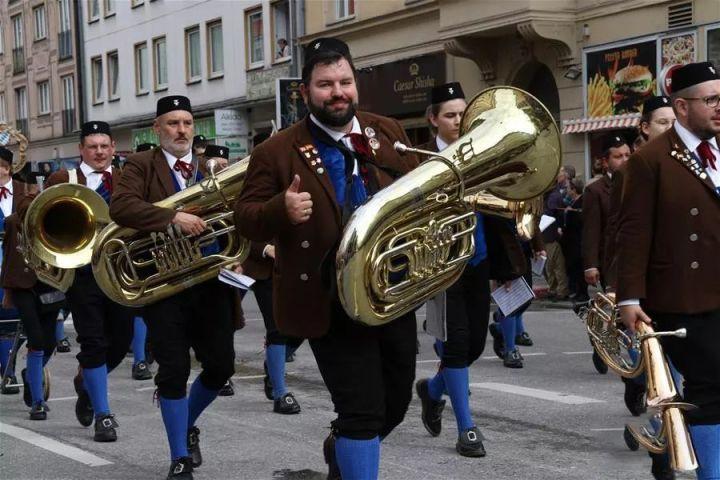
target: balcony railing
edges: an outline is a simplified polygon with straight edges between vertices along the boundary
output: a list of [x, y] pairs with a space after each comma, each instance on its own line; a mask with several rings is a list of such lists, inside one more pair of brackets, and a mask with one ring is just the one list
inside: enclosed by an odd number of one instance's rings
[[58, 32], [58, 45], [59, 59], [64, 60], [70, 58], [72, 58], [73, 54], [72, 47], [72, 32], [69, 30], [65, 31]]
[[13, 74], [17, 74], [21, 73], [25, 71], [25, 62], [24, 51], [23, 47], [19, 47], [12, 50], [13, 60]]
[[75, 109], [68, 109], [66, 110], [62, 110], [62, 119], [63, 133], [68, 134], [72, 133], [76, 128], [76, 123]]

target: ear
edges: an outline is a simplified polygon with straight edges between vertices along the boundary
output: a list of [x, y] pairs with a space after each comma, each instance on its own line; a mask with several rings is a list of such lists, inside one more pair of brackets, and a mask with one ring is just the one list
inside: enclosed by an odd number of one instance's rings
[[160, 125], [159, 124], [158, 119], [155, 119], [153, 123], [153, 131], [157, 134], [159, 134]]
[[433, 127], [438, 128], [438, 125], [437, 118], [434, 114], [430, 113], [428, 116], [428, 119], [433, 126]]
[[306, 83], [301, 83], [300, 86], [300, 92], [303, 99], [306, 105], [309, 104], [308, 99], [309, 94], [308, 87], [304, 84]]

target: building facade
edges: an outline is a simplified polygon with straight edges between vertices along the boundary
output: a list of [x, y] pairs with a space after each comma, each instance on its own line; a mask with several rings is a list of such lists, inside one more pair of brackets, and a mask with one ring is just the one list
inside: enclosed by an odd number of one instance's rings
[[[306, 33], [299, 39], [304, 45], [321, 36], [338, 36], [349, 44], [359, 71], [361, 107], [401, 119], [413, 142], [423, 142], [428, 136], [424, 114], [430, 86], [448, 81], [460, 81], [468, 98], [491, 85], [511, 85], [529, 91], [544, 103], [562, 129], [563, 163], [571, 164], [588, 175], [598, 135], [617, 126], [630, 127], [624, 132], [631, 136], [639, 115], [636, 107], [589, 110], [587, 104], [588, 89], [612, 103], [615, 73], [632, 61], [652, 62], [654, 92], [659, 92], [658, 76], [664, 67], [661, 51], [692, 43], [694, 54], [689, 57], [678, 53], [671, 63], [720, 57], [715, 31], [720, 18], [720, 2], [712, 0], [663, 1], [659, 0], [389, 0], [382, 2], [364, 2], [357, 0], [323, 0], [306, 3]], [[631, 45], [629, 49], [603, 52], [623, 44]], [[663, 38], [682, 36], [668, 47]], [[683, 34], [689, 34], [695, 42], [684, 42]], [[601, 63], [598, 58], [612, 59], [610, 65]], [[648, 45], [634, 49], [632, 44], [644, 42]], [[608, 117], [597, 123], [597, 116]], [[596, 76], [605, 77], [604, 84]]]
[[37, 170], [43, 161], [55, 164], [76, 159], [78, 154], [76, 133], [81, 115], [78, 99], [80, 94], [77, 32], [76, 27], [77, 11], [75, 2], [71, 0], [11, 0], [0, 3], [0, 121], [13, 125], [27, 137], [31, 145], [26, 156], [31, 169]]
[[[88, 119], [107, 121], [112, 126], [120, 154], [130, 153], [139, 143], [158, 143], [152, 127], [157, 99], [167, 95], [184, 95], [190, 98], [194, 110], [196, 134], [201, 134], [214, 143], [230, 146], [232, 159], [244, 157], [249, 149], [249, 141], [258, 131], [271, 129], [271, 120], [274, 116], [274, 90], [267, 89], [278, 69], [283, 68], [283, 74], [289, 74], [293, 56], [288, 48], [278, 58], [270, 40], [273, 31], [268, 18], [288, 26], [282, 33], [283, 37], [290, 37], [289, 1], [267, 2], [207, 0], [203, 1], [167, 0], [85, 0], [83, 14], [85, 82], [87, 86], [86, 106]], [[285, 6], [285, 15], [271, 16], [281, 5]]]

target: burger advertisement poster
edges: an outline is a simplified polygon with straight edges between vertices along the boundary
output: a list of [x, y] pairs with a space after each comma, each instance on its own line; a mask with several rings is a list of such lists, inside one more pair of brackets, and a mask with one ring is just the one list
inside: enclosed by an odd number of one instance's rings
[[624, 45], [586, 53], [586, 105], [589, 118], [640, 112], [644, 101], [651, 96], [656, 95], [657, 61], [657, 41], [655, 39], [648, 41]]

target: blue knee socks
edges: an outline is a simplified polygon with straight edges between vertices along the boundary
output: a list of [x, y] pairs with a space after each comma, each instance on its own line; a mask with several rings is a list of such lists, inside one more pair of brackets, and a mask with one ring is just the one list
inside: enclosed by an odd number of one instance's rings
[[64, 320], [56, 320], [55, 337], [56, 342], [58, 342], [64, 339], [65, 338], [64, 327]]
[[368, 440], [355, 440], [340, 436], [336, 438], [335, 447], [335, 453], [339, 468], [343, 479], [354, 480], [377, 480], [379, 473], [380, 442], [378, 437]]
[[[0, 376], [4, 373], [9, 364], [10, 352], [12, 348], [14, 341], [13, 339], [0, 339]], [[8, 372], [8, 376], [14, 375], [12, 369]]]
[[443, 368], [442, 372], [455, 415], [459, 433], [475, 426], [470, 413], [468, 390], [469, 392], [469, 378], [468, 367], [463, 368]]
[[279, 399], [286, 393], [285, 376], [285, 355], [286, 345], [281, 345], [271, 344], [266, 347], [266, 360], [268, 372], [273, 389], [273, 395], [274, 399]]
[[32, 404], [34, 405], [43, 401], [44, 401], [43, 390], [43, 361], [44, 351], [29, 350], [27, 356], [27, 361], [26, 380], [29, 385], [32, 398]]
[[442, 398], [442, 396], [446, 389], [445, 379], [443, 375], [443, 369], [440, 369], [437, 374], [428, 381], [428, 391], [429, 395], [433, 400], [440, 401]]
[[134, 317], [134, 334], [132, 342], [132, 346], [134, 361], [134, 365], [140, 362], [145, 362], [145, 346], [147, 334], [147, 328], [142, 317]]
[[107, 377], [108, 373], [107, 366], [104, 364], [99, 367], [93, 368], [83, 368], [83, 378], [85, 389], [87, 390], [96, 418], [110, 413], [108, 398], [107, 383]]
[[696, 473], [698, 480], [716, 480], [720, 479], [720, 424], [713, 424], [711, 425], [695, 425], [689, 426], [690, 433], [699, 464], [699, 467]]
[[515, 343], [516, 333], [516, 317], [512, 316], [506, 317], [501, 315], [499, 319], [500, 328], [503, 334], [504, 341], [505, 345], [505, 352], [513, 351], [516, 347]]
[[207, 406], [209, 406], [218, 394], [218, 390], [212, 390], [205, 387], [199, 377], [195, 379], [192, 385], [188, 401], [188, 410], [187, 417], [188, 421], [187, 426], [188, 428], [194, 426], [197, 419]]
[[523, 318], [522, 314], [519, 314], [515, 316], [516, 320], [516, 336], [520, 336], [525, 331], [524, 329]]
[[171, 460], [189, 456], [187, 448], [188, 414], [188, 399], [185, 397], [178, 399], [167, 399], [159, 396], [160, 408], [168, 439], [170, 450]]

